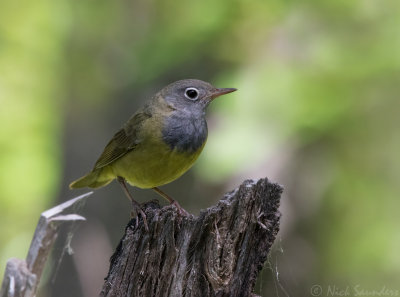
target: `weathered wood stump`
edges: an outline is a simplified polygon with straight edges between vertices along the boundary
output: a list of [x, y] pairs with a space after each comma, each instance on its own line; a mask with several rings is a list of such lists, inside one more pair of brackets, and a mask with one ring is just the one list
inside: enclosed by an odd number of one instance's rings
[[[0, 291], [0, 297], [35, 297], [42, 274], [52, 248], [59, 235], [59, 231], [62, 225], [66, 225], [70, 227], [73, 224], [85, 220], [85, 218], [77, 214], [71, 212], [77, 209], [73, 209], [85, 201], [94, 192], [89, 192], [78, 197], [74, 198], [41, 213], [28, 253], [26, 260], [12, 258], [8, 260], [3, 280]], [[62, 239], [67, 245], [72, 237], [72, 232], [70, 237], [68, 236]]]
[[282, 188], [266, 179], [261, 179], [257, 181], [247, 180], [237, 189], [228, 193], [214, 206], [202, 211], [198, 217], [182, 217], [173, 206], [160, 207], [156, 202], [146, 203], [145, 208], [150, 232], [145, 231], [141, 220], [137, 227], [135, 219], [131, 220], [125, 230], [125, 234], [111, 259], [110, 269], [101, 292], [99, 296], [175, 296], [230, 296], [251, 296], [259, 272], [262, 268], [279, 229], [280, 214], [278, 210]]

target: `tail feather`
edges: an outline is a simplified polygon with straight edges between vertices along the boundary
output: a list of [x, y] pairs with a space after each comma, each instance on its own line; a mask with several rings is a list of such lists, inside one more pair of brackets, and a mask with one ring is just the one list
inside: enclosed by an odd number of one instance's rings
[[111, 182], [114, 178], [107, 177], [101, 174], [103, 169], [99, 169], [91, 172], [84, 176], [73, 182], [69, 185], [70, 189], [74, 189], [86, 187], [94, 188], [98, 188], [106, 185]]

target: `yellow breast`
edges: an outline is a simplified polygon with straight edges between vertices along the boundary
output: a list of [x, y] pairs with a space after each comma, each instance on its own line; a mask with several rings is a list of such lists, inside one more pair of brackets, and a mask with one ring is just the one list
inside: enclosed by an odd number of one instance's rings
[[166, 184], [178, 178], [190, 168], [199, 156], [203, 148], [205, 143], [196, 151], [192, 153], [182, 152], [172, 149], [160, 139], [152, 139], [152, 141], [147, 141], [138, 145], [131, 151], [110, 165], [115, 175], [124, 177], [131, 185], [141, 188], [152, 188]]

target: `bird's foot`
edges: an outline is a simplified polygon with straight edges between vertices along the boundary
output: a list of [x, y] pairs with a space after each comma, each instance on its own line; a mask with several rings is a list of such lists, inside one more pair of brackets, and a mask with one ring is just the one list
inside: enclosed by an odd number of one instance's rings
[[141, 206], [141, 205], [134, 200], [131, 200], [132, 204], [132, 208], [131, 216], [134, 217], [135, 212], [136, 214], [136, 229], [139, 225], [139, 216], [141, 216], [142, 217], [144, 226], [146, 231], [150, 231], [149, 230], [147, 222], [147, 218], [146, 215]]
[[164, 198], [169, 201], [171, 205], [173, 205], [177, 208], [180, 215], [185, 216], [189, 216], [190, 214], [184, 209], [180, 206], [178, 202], [171, 197], [165, 193], [160, 189], [158, 187], [154, 187], [153, 190], [155, 191]]
[[180, 215], [185, 216], [189, 216], [190, 214], [182, 207], [180, 205], [176, 200], [173, 200], [170, 204], [175, 206], [177, 209]]
[[[118, 175], [117, 180], [119, 182], [123, 189], [126, 195], [131, 202], [132, 204], [132, 208], [133, 208], [132, 212], [134, 211], [136, 212], [136, 227], [138, 227], [139, 223], [139, 215], [141, 215], [143, 219], [143, 221], [145, 228], [146, 231], [150, 231], [149, 230], [147, 222], [146, 215], [143, 210], [141, 206], [132, 196], [129, 191], [127, 187], [126, 182], [124, 178]], [[132, 218], [134, 215], [132, 216], [132, 213], [131, 214]]]

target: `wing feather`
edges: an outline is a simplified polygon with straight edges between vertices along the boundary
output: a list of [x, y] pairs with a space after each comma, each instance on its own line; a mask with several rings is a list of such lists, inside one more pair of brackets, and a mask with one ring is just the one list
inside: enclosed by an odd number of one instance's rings
[[138, 134], [138, 131], [142, 125], [144, 120], [150, 117], [150, 115], [146, 113], [141, 112], [134, 115], [113, 137], [106, 146], [103, 152], [95, 164], [93, 171], [108, 165], [120, 158], [130, 151], [134, 149], [137, 144], [141, 142], [141, 140]]

